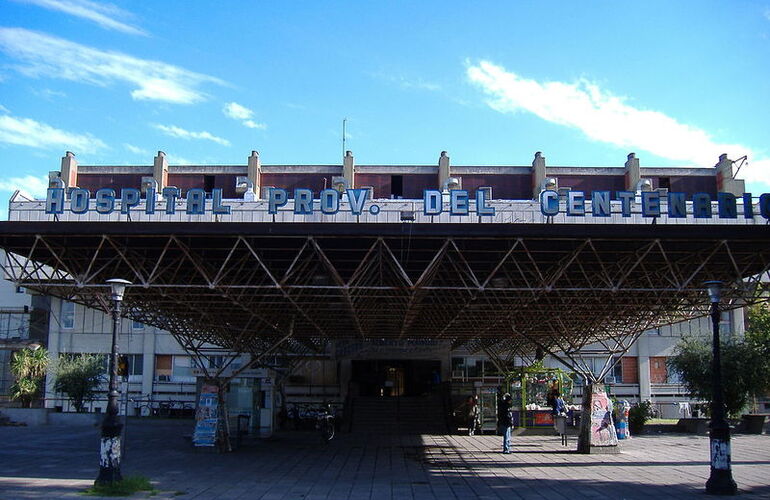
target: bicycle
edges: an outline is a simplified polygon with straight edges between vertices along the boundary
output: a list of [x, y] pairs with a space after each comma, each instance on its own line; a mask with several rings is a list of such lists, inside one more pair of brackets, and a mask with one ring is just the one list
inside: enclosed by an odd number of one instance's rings
[[326, 404], [316, 417], [316, 429], [320, 431], [323, 443], [327, 443], [332, 440], [335, 434], [335, 418], [332, 411], [331, 405]]

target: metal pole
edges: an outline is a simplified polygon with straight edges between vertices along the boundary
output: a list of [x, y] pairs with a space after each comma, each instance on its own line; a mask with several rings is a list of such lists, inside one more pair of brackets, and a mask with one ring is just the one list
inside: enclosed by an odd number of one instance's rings
[[731, 468], [730, 429], [725, 417], [725, 412], [721, 374], [720, 345], [720, 337], [719, 326], [720, 322], [719, 295], [717, 292], [711, 296], [711, 315], [713, 334], [713, 342], [712, 385], [713, 393], [711, 409], [710, 437], [710, 453], [711, 465], [710, 476], [706, 484], [706, 493], [721, 495], [733, 495], [737, 493], [737, 486], [732, 477]]
[[117, 337], [120, 325], [120, 301], [113, 297], [112, 324], [112, 340], [109, 373], [109, 391], [107, 411], [102, 424], [101, 435], [100, 462], [100, 471], [95, 483], [100, 484], [111, 483], [122, 480], [120, 468], [121, 455], [120, 440], [121, 432], [123, 427], [118, 418], [118, 402], [119, 394], [117, 382]]

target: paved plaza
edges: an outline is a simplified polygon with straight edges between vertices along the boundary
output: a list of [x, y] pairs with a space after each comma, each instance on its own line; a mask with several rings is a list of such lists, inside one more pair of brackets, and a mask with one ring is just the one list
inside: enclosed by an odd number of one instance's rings
[[[665, 434], [639, 437], [624, 442], [621, 455], [580, 455], [573, 452], [574, 440], [565, 449], [557, 436], [515, 437], [512, 455], [501, 454], [498, 436], [404, 435], [341, 434], [325, 446], [314, 432], [289, 432], [246, 445], [231, 454], [220, 455], [194, 450], [185, 437], [192, 431], [192, 420], [129, 420], [123, 474], [141, 474], [151, 479], [160, 492], [151, 498], [302, 500], [325, 499], [520, 499], [640, 499], [705, 498], [704, 485], [709, 473], [707, 436]], [[0, 498], [84, 498], [78, 493], [91, 484], [98, 471], [98, 429], [94, 427], [0, 427]], [[743, 497], [750, 498], [770, 498], [770, 436], [735, 435], [733, 439], [733, 472]]]

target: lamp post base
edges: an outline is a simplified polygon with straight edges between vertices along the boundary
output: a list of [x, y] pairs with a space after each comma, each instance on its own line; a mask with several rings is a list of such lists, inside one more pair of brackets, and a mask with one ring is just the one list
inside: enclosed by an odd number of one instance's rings
[[706, 484], [706, 493], [714, 495], [733, 495], [737, 494], [737, 486], [733, 478], [730, 470], [718, 470], [712, 469], [710, 477]]
[[706, 484], [706, 491], [709, 494], [720, 495], [733, 495], [737, 493], [737, 486], [732, 477], [731, 466], [731, 451], [729, 435], [729, 428], [725, 422], [717, 422], [712, 424], [710, 440], [711, 458], [711, 467], [710, 476]]
[[103, 426], [102, 431], [100, 451], [100, 472], [94, 484], [108, 484], [123, 480], [120, 468], [121, 456], [121, 436], [122, 425], [111, 425], [108, 423]]

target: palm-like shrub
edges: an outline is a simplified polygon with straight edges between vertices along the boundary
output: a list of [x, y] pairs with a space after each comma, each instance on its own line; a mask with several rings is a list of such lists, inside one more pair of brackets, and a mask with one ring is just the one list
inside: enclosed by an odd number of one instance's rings
[[10, 365], [11, 371], [15, 378], [15, 382], [11, 387], [11, 398], [19, 400], [23, 407], [31, 407], [34, 400], [39, 396], [44, 384], [44, 381], [49, 361], [47, 350], [41, 347], [35, 349], [25, 348], [16, 352], [12, 356]]

